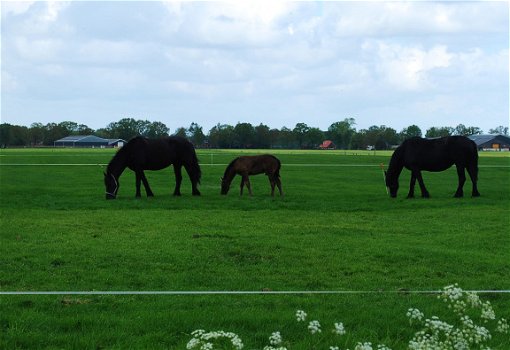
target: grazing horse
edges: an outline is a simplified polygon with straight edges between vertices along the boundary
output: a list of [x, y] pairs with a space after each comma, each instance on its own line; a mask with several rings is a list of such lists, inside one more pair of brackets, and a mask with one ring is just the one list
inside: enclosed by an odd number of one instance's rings
[[240, 195], [243, 195], [243, 188], [246, 183], [250, 196], [252, 195], [251, 186], [249, 179], [249, 175], [255, 175], [263, 173], [268, 176], [271, 186], [271, 196], [274, 196], [275, 185], [277, 186], [281, 197], [283, 195], [279, 173], [281, 166], [281, 162], [275, 156], [266, 154], [267, 155], [247, 156], [241, 156], [233, 160], [227, 167], [221, 180], [221, 194], [225, 195], [229, 192], [230, 185], [234, 177], [238, 174], [242, 177], [240, 187]]
[[192, 195], [201, 195], [196, 185], [200, 184], [201, 172], [193, 145], [187, 139], [180, 137], [172, 136], [159, 139], [149, 139], [139, 136], [132, 139], [118, 151], [108, 165], [106, 173], [104, 173], [104, 181], [106, 189], [106, 199], [115, 199], [119, 189], [119, 178], [123, 172], [127, 167], [136, 173], [136, 197], [141, 197], [140, 190], [141, 181], [143, 183], [147, 196], [154, 196], [152, 191], [144, 174], [144, 170], [159, 170], [167, 167], [173, 164], [176, 181], [175, 189], [173, 194], [176, 196], [181, 196], [180, 189], [182, 178], [181, 167], [184, 166], [188, 174], [192, 184]]
[[458, 181], [458, 187], [454, 196], [459, 197], [463, 197], [463, 186], [466, 180], [465, 169], [467, 169], [472, 182], [472, 197], [481, 196], [477, 188], [478, 166], [478, 152], [475, 142], [464, 136], [449, 136], [447, 137], [429, 139], [425, 139], [418, 137], [413, 137], [406, 140], [395, 150], [391, 158], [388, 170], [385, 174], [386, 181], [386, 185], [389, 189], [391, 197], [396, 197], [398, 189], [398, 178], [404, 166], [411, 171], [410, 189], [407, 197], [410, 198], [414, 197], [414, 187], [417, 179], [421, 190], [422, 197], [426, 198], [430, 197], [429, 193], [425, 187], [421, 173], [422, 170], [434, 172], [438, 172], [446, 170], [455, 164], [457, 169]]

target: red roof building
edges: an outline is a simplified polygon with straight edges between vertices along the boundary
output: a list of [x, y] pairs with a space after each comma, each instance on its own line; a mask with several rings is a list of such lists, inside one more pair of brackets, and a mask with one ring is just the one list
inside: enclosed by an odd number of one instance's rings
[[336, 145], [330, 140], [326, 140], [318, 147], [321, 149], [336, 149]]

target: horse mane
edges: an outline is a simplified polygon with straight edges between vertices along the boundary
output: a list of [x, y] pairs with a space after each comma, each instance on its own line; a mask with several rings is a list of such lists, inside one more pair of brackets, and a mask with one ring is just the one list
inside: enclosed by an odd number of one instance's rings
[[135, 145], [141, 142], [147, 142], [147, 139], [141, 136], [136, 136], [132, 138], [126, 143], [126, 144], [117, 151], [109, 163], [107, 167], [107, 173], [113, 172], [112, 171], [112, 170], [125, 160], [128, 155], [130, 151], [134, 146]]
[[226, 168], [223, 176], [224, 178], [231, 169], [234, 165], [234, 163], [241, 157], [237, 157], [231, 161]]

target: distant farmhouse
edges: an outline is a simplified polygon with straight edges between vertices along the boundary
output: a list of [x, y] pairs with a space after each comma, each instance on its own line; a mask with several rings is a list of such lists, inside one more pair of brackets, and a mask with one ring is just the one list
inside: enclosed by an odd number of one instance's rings
[[491, 151], [510, 151], [510, 137], [505, 135], [472, 135], [468, 137], [475, 142], [477, 146], [478, 150]]
[[78, 135], [74, 136], [70, 136], [54, 141], [54, 147], [75, 147], [92, 148], [121, 147], [127, 142], [122, 139], [106, 139], [102, 138], [92, 135]]
[[319, 147], [319, 149], [326, 149], [331, 150], [336, 149], [336, 145], [330, 140], [325, 140]]

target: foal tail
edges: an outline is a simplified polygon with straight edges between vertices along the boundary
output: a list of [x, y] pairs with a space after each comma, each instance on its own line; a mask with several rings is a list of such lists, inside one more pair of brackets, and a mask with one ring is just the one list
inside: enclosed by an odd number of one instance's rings
[[273, 156], [273, 157], [277, 162], [277, 166], [276, 170], [274, 174], [276, 178], [280, 178], [280, 174], [281, 162], [279, 159]]

